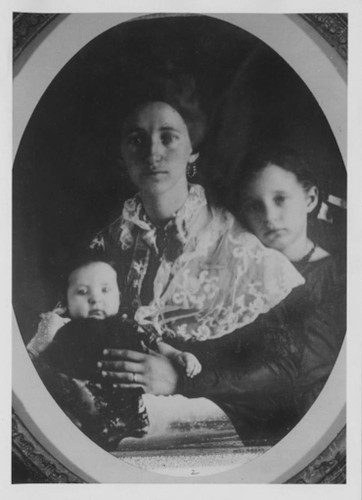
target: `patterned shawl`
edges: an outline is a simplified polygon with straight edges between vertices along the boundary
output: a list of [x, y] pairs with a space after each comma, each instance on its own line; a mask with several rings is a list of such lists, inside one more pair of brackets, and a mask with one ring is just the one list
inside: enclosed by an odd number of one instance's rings
[[[153, 325], [162, 337], [173, 336], [201, 340], [223, 336], [253, 321], [259, 314], [267, 312], [286, 297], [293, 288], [303, 284], [304, 280], [287, 258], [277, 251], [264, 247], [256, 237], [244, 229], [228, 211], [208, 206], [203, 187], [191, 184], [186, 202], [161, 231], [151, 222], [144, 209], [139, 195], [125, 202], [122, 215], [107, 228], [96, 236], [90, 246], [118, 252], [127, 264], [121, 272], [123, 284], [121, 291], [123, 305], [127, 304], [129, 311], [140, 324]], [[148, 305], [141, 305], [140, 294], [143, 281], [149, 268], [150, 257], [156, 255], [159, 259], [159, 266], [153, 282], [153, 298]]]

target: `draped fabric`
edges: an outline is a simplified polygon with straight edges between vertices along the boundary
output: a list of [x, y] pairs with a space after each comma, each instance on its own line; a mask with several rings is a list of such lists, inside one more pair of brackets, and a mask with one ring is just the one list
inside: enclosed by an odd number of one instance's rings
[[[160, 336], [176, 336], [185, 339], [205, 340], [222, 336], [255, 320], [259, 314], [267, 312], [287, 296], [292, 289], [304, 283], [304, 279], [284, 256], [278, 252], [264, 247], [256, 237], [244, 229], [229, 212], [208, 206], [203, 187], [191, 184], [186, 202], [164, 227], [157, 227], [148, 217], [138, 195], [126, 202], [121, 216], [106, 229], [97, 235], [91, 244], [92, 248], [115, 251], [121, 256], [120, 275], [122, 303], [140, 324], [153, 326]], [[152, 298], [148, 304], [141, 302], [142, 286], [149, 268], [149, 262], [159, 259], [159, 265], [154, 277]]]

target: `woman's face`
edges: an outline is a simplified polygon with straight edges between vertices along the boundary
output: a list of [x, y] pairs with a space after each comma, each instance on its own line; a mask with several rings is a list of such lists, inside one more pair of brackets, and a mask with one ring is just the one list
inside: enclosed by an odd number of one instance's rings
[[305, 189], [293, 173], [273, 164], [269, 164], [255, 175], [248, 185], [243, 195], [242, 214], [252, 232], [267, 246], [279, 250], [289, 257], [292, 251], [296, 251], [299, 247], [303, 250], [306, 242], [307, 234], [307, 216], [316, 206], [318, 199], [318, 194], [316, 188]]
[[162, 102], [151, 102], [137, 109], [127, 118], [122, 131], [121, 147], [122, 157], [132, 181], [141, 192], [154, 195], [158, 195], [171, 190], [184, 189], [187, 184], [186, 177], [186, 170], [187, 164], [196, 160], [198, 154], [192, 154], [192, 147], [187, 127], [182, 117], [176, 110], [166, 103]]

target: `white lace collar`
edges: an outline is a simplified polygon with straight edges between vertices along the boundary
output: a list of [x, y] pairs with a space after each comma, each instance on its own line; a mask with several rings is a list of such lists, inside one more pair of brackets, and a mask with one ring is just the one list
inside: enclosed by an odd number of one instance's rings
[[[185, 202], [175, 213], [171, 220], [167, 222], [164, 231], [181, 242], [184, 245], [187, 241], [192, 229], [194, 220], [198, 217], [201, 209], [207, 206], [207, 202], [203, 186], [193, 184], [189, 186], [189, 192]], [[122, 214], [122, 223], [121, 241], [123, 248], [129, 247], [132, 243], [133, 239], [130, 234], [131, 226], [134, 225], [140, 228], [144, 233], [144, 239], [149, 241], [150, 244], [155, 244], [155, 235], [158, 228], [150, 219], [145, 210], [139, 194], [137, 194], [133, 197], [125, 202]]]

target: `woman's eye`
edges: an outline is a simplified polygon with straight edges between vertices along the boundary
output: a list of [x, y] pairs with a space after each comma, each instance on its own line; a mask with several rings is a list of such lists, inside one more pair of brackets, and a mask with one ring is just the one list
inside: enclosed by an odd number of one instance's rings
[[141, 146], [143, 142], [143, 140], [141, 136], [137, 134], [138, 135], [132, 135], [127, 138], [127, 145], [134, 148]]
[[177, 140], [178, 138], [178, 136], [177, 135], [170, 132], [165, 132], [161, 134], [161, 141], [164, 145], [168, 145]]

